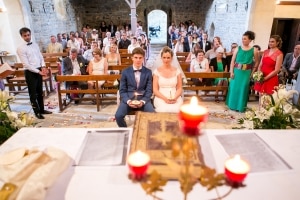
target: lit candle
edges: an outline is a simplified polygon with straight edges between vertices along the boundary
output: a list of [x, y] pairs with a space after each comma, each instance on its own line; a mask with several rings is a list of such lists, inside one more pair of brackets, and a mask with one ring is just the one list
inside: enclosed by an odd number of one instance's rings
[[225, 174], [230, 181], [237, 182], [239, 183], [243, 181], [247, 175], [250, 169], [250, 167], [248, 163], [244, 160], [240, 158], [240, 155], [236, 155], [232, 158], [230, 158], [225, 161]]
[[195, 96], [191, 98], [190, 104], [185, 104], [180, 107], [179, 117], [183, 122], [184, 123], [182, 129], [183, 127], [183, 132], [188, 135], [191, 136], [199, 135], [199, 127], [198, 127], [201, 122], [207, 122], [208, 112], [207, 108], [204, 107], [198, 104], [197, 96], [196, 98]]
[[130, 171], [130, 172], [134, 179], [142, 179], [146, 174], [148, 167], [150, 163], [150, 159], [149, 155], [145, 153], [138, 150], [138, 151], [135, 152], [129, 155], [127, 161]]

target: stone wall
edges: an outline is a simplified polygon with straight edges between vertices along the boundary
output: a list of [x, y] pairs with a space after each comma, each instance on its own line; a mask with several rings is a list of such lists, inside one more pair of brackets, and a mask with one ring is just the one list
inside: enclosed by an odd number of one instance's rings
[[73, 6], [66, 0], [55, 0], [51, 1], [47, 0], [32, 0], [28, 1], [21, 1], [22, 7], [26, 8], [30, 19], [31, 27], [33, 33], [36, 41], [39, 45], [42, 51], [45, 51], [46, 47], [50, 41], [50, 35], [56, 35], [57, 33], [68, 32], [72, 30], [77, 30], [77, 18], [74, 11]]
[[[204, 26], [204, 21], [207, 9], [213, 0], [200, 0], [202, 1], [194, 0], [184, 0], [186, 1], [178, 0], [142, 0], [140, 4], [137, 7], [136, 14], [137, 12], [137, 20], [142, 21], [143, 25], [143, 29], [146, 30], [147, 24], [147, 14], [153, 10], [157, 9], [162, 10], [167, 13], [168, 17], [168, 22], [175, 21], [177, 25], [181, 21], [185, 21], [190, 20], [194, 21], [199, 25]], [[80, 1], [74, 2], [74, 6], [76, 10], [81, 11], [76, 13], [81, 15], [80, 19], [81, 19], [80, 25], [88, 24], [94, 28], [98, 28], [101, 21], [105, 21], [107, 25], [111, 20], [116, 25], [130, 24], [130, 8], [128, 4], [123, 0], [116, 0], [104, 1], [94, 0], [88, 1]]]
[[248, 20], [250, 13], [252, 4], [252, 0], [238, 0], [240, 1], [232, 0], [215, 0], [208, 9], [207, 14], [205, 20], [205, 28], [211, 40], [215, 36], [220, 36], [224, 47], [229, 51], [231, 43], [234, 42], [241, 44], [242, 35], [248, 28]]
[[[142, 0], [137, 9], [137, 20], [142, 21], [144, 30], [146, 30], [147, 24], [147, 14], [153, 10], [157, 9], [165, 11], [168, 17], [168, 26], [173, 20], [177, 24], [181, 21], [191, 20], [201, 27], [209, 33], [210, 39], [214, 36], [220, 36], [224, 46], [228, 49], [232, 41], [240, 43], [242, 34], [248, 27], [248, 19], [251, 7], [252, 0], [200, 0]], [[61, 32], [67, 32], [81, 29], [83, 25], [88, 24], [93, 28], [98, 28], [101, 21], [105, 21], [108, 25], [111, 20], [116, 25], [120, 26], [124, 24], [130, 24], [130, 6], [123, 0], [112, 0], [108, 1], [100, 0], [91, 0], [87, 1], [81, 0], [75, 0], [71, 1], [65, 0], [54, 0], [50, 2], [47, 0], [30, 0], [32, 7], [27, 3], [26, 7], [29, 11], [36, 40], [44, 50], [49, 41], [49, 35]], [[63, 3], [65, 7], [65, 15], [63, 19], [56, 14], [58, 10], [55, 6], [55, 2]]]
[[[138, 6], [136, 11], [138, 20], [142, 21], [143, 25], [143, 30], [146, 30], [147, 26], [147, 14], [153, 10], [157, 9], [162, 10], [167, 13], [168, 19], [168, 26], [173, 20], [177, 25], [181, 21], [191, 20], [208, 32], [210, 37], [219, 36], [222, 38], [223, 44], [228, 50], [231, 43], [236, 42], [240, 43], [242, 34], [248, 28], [248, 20], [252, 2], [252, 0], [238, 0], [240, 1], [232, 0], [189, 0], [142, 0]], [[77, 15], [80, 13], [81, 25], [88, 24], [94, 28], [98, 28], [101, 21], [105, 21], [108, 24], [111, 20], [116, 25], [130, 24], [130, 9], [125, 0], [114, 0], [101, 2], [98, 0], [83, 1], [78, 0], [74, 5], [75, 9], [78, 10]]]

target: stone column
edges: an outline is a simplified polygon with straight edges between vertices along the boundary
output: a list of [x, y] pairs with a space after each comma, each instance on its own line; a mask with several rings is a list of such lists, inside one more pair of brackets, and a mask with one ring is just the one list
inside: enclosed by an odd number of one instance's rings
[[141, 1], [142, 0], [138, 0], [136, 3], [136, 0], [130, 0], [130, 3], [129, 0], [125, 0], [126, 2], [130, 7], [131, 11], [130, 16], [131, 14], [131, 30], [134, 35], [136, 31], [137, 21], [136, 8]]

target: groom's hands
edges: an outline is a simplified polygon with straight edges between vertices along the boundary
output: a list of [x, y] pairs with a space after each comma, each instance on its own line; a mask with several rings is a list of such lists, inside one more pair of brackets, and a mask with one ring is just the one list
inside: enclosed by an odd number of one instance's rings
[[138, 101], [141, 103], [139, 104], [132, 104], [132, 103], [131, 99], [128, 103], [128, 106], [132, 108], [141, 108], [144, 104], [144, 102], [142, 101]]

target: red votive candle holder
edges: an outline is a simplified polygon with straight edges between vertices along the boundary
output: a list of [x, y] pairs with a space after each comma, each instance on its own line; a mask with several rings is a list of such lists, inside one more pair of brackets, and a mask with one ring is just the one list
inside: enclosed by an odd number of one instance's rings
[[150, 163], [150, 159], [149, 155], [145, 153], [138, 150], [138, 151], [135, 152], [129, 155], [127, 159], [127, 163], [129, 167], [132, 178], [137, 180], [142, 178], [145, 177], [148, 168]]
[[250, 170], [250, 165], [244, 160], [240, 158], [240, 155], [235, 155], [235, 156], [230, 158], [225, 161], [225, 174], [228, 179], [229, 180], [233, 182], [242, 183], [245, 178]]
[[198, 104], [197, 96], [196, 98], [194, 95], [191, 99], [190, 104], [185, 104], [180, 107], [179, 115], [179, 119], [181, 119], [183, 123], [182, 128], [183, 133], [189, 136], [194, 136], [199, 135], [200, 131], [199, 128], [199, 124], [202, 122], [207, 122], [208, 112], [207, 108], [204, 107]]

